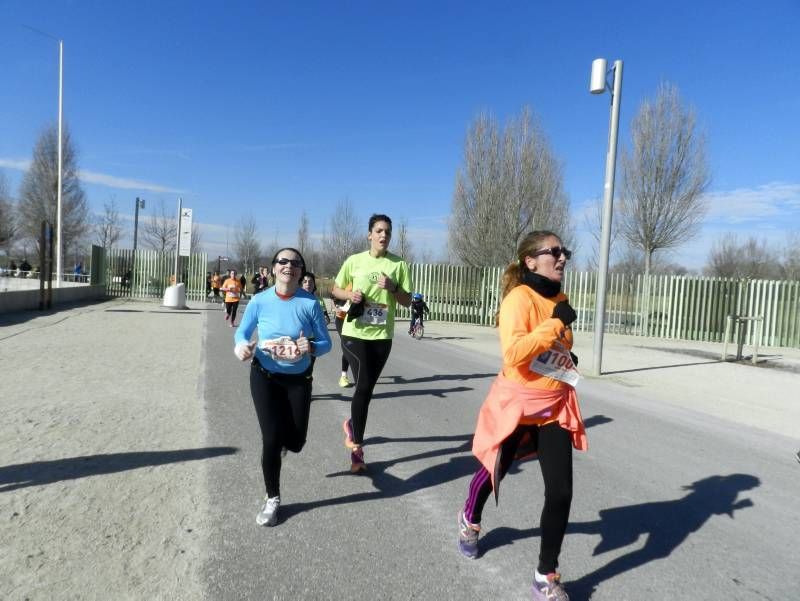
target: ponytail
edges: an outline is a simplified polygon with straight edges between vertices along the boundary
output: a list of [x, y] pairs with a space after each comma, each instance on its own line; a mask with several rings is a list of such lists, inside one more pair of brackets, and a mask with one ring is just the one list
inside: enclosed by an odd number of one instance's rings
[[505, 269], [501, 278], [501, 290], [500, 303], [498, 306], [495, 316], [495, 326], [499, 326], [499, 321], [500, 305], [504, 299], [512, 289], [522, 283], [523, 271], [523, 267], [519, 261], [515, 261], [508, 264], [508, 265]]

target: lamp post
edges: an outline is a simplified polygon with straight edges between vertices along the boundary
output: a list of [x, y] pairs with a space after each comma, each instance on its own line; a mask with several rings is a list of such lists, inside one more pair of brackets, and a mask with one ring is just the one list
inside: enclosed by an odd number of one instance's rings
[[137, 247], [138, 224], [139, 214], [139, 209], [145, 209], [145, 199], [141, 199], [138, 197], [136, 197], [135, 202], [135, 219], [134, 226], [133, 245], [133, 249], [134, 257]]
[[139, 209], [145, 209], [145, 199], [135, 198], [135, 218], [134, 225], [133, 248], [130, 283], [130, 289], [131, 291], [135, 290], [136, 270], [136, 255], [137, 245], [138, 229]]
[[[593, 94], [601, 94], [608, 90], [611, 96], [610, 120], [606, 160], [601, 235], [594, 326], [593, 366], [592, 367], [593, 375], [601, 376], [603, 340], [605, 323], [605, 309], [612, 217], [615, 170], [617, 147], [623, 64], [621, 60], [615, 61], [612, 69], [607, 70], [607, 59], [600, 58], [593, 60], [589, 92]], [[613, 83], [609, 84], [608, 77], [613, 71]]]
[[63, 170], [62, 165], [63, 152], [62, 136], [63, 128], [62, 124], [63, 120], [63, 40], [45, 32], [23, 24], [22, 26], [36, 33], [57, 41], [59, 48], [58, 117], [58, 137], [57, 160], [58, 164], [57, 185], [56, 248], [56, 287], [61, 287], [61, 280], [63, 275], [62, 256], [63, 245], [62, 240], [62, 174]]

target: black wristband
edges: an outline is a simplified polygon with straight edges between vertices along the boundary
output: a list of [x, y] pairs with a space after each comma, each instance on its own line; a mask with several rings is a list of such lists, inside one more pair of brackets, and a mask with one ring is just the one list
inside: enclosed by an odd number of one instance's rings
[[395, 283], [394, 290], [393, 289], [392, 294], [396, 294], [399, 290], [399, 285], [396, 281]]

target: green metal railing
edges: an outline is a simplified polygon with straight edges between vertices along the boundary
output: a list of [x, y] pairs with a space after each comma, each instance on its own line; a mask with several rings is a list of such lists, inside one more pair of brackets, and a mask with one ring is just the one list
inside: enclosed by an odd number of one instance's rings
[[[664, 338], [723, 342], [728, 315], [763, 317], [761, 332], [747, 331], [745, 343], [767, 347], [782, 346], [800, 348], [800, 281], [734, 279], [693, 276], [654, 275], [646, 279], [644, 275], [610, 274], [608, 279], [605, 332]], [[433, 320], [492, 325], [498, 307], [502, 268], [474, 268], [465, 266], [412, 264], [411, 271], [415, 291], [423, 292]], [[596, 296], [597, 274], [593, 272], [567, 272], [563, 288], [579, 317], [573, 327], [577, 331], [592, 331]], [[409, 309], [399, 308], [398, 317], [409, 318]]]
[[[175, 269], [175, 254], [148, 250], [136, 250], [134, 257], [134, 251], [127, 249], [107, 249], [92, 247], [92, 276], [97, 278], [99, 283], [105, 284], [108, 296], [115, 297], [150, 298], [161, 298], [167, 286], [171, 284]], [[187, 257], [180, 258], [181, 281], [186, 284], [186, 300], [199, 301], [205, 300], [206, 292], [207, 254], [197, 253]]]

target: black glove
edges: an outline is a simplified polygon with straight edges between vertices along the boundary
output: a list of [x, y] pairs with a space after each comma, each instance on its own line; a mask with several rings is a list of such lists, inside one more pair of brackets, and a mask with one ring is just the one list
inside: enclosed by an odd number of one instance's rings
[[573, 363], [576, 368], [578, 365], [578, 357], [574, 353], [570, 351], [569, 353]]
[[351, 303], [348, 311], [346, 320], [349, 322], [359, 317], [364, 314], [365, 303], [363, 297], [360, 303]]
[[552, 317], [560, 319], [564, 324], [566, 326], [568, 326], [577, 319], [577, 315], [574, 309], [569, 304], [567, 301], [560, 301], [555, 306], [553, 312]]

